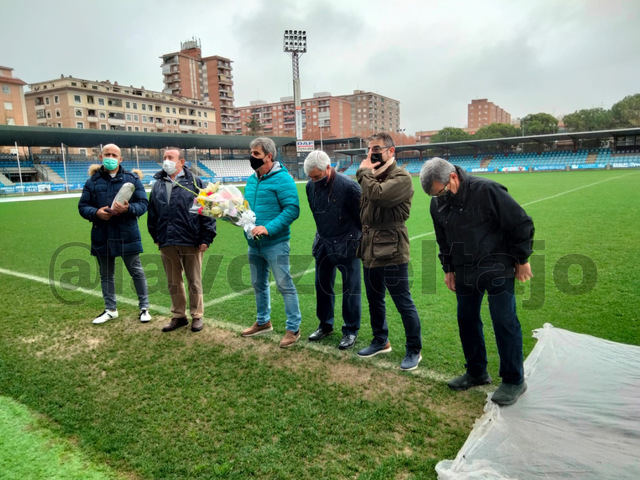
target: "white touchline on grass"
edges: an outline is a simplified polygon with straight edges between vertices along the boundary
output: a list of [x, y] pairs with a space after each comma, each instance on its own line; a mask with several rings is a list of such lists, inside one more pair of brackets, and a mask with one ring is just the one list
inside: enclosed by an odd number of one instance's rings
[[[103, 297], [102, 292], [87, 289], [70, 284], [51, 280], [47, 278], [23, 273], [11, 270], [0, 268], [0, 273], [28, 280], [66, 290], [102, 298]], [[139, 301], [120, 296], [116, 299], [120, 303], [137, 306], [139, 305]], [[163, 314], [167, 314], [171, 312], [168, 308], [156, 305], [150, 305], [148, 309]]]

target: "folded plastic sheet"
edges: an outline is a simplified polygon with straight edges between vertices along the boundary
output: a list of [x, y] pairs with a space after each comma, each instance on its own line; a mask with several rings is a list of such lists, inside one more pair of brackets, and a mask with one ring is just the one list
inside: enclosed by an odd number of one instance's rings
[[575, 333], [547, 325], [533, 332], [538, 341], [525, 363], [525, 375], [528, 386], [527, 392], [513, 406], [499, 407], [491, 402], [489, 393], [484, 414], [477, 422], [455, 460], [443, 460], [436, 465], [439, 480], [568, 479], [592, 480], [613, 479], [640, 480], [640, 347], [612, 342], [587, 335]]

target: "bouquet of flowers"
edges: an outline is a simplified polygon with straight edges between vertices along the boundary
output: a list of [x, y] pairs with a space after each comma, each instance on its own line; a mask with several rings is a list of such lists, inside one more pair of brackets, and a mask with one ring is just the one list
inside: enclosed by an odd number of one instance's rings
[[242, 227], [247, 237], [252, 239], [251, 231], [255, 226], [256, 215], [249, 207], [247, 202], [238, 188], [232, 185], [221, 185], [219, 181], [214, 184], [209, 182], [205, 188], [200, 190], [194, 201], [193, 205], [190, 210], [191, 213], [222, 219], [228, 221], [234, 225]]
[[114, 199], [112, 203], [111, 208], [112, 210], [114, 207], [116, 202], [122, 204], [129, 201], [133, 194], [135, 190], [134, 184], [130, 182], [125, 182], [119, 190]]

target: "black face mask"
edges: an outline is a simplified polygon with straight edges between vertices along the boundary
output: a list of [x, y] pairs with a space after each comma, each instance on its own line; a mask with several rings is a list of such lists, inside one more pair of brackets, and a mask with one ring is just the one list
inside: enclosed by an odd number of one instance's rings
[[384, 164], [385, 162], [382, 157], [382, 153], [380, 152], [376, 153], [371, 153], [371, 162], [373, 163], [380, 162], [380, 165], [378, 165], [378, 168]]
[[254, 171], [260, 168], [264, 163], [264, 159], [257, 158], [253, 156], [250, 156], [250, 162], [251, 166]]
[[314, 180], [313, 183], [316, 186], [320, 187], [324, 187], [326, 186], [328, 181], [328, 177], [326, 176], [318, 180]]

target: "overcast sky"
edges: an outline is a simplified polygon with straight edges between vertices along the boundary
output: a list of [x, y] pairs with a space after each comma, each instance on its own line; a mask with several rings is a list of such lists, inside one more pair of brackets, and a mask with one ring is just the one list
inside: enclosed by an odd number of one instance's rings
[[196, 37], [201, 40], [203, 56], [220, 55], [233, 59], [235, 106], [244, 106], [257, 99], [273, 102], [292, 94], [291, 57], [282, 51], [283, 30], [290, 28], [307, 30], [308, 50], [300, 59], [302, 97], [307, 98], [320, 91], [337, 95], [350, 93], [355, 89], [375, 92], [401, 101], [401, 126], [408, 134], [450, 126], [466, 127], [467, 104], [474, 98], [488, 98], [516, 117], [543, 111], [557, 116], [593, 106], [607, 108], [627, 95], [640, 93], [640, 1], [636, 0], [474, 0], [401, 0], [397, 1], [361, 0], [120, 0], [102, 1], [52, 0], [3, 1], [0, 64], [14, 68], [14, 75], [29, 83], [50, 80], [64, 74], [92, 80], [109, 80], [159, 91], [163, 89], [160, 55], [180, 50], [180, 42]]

